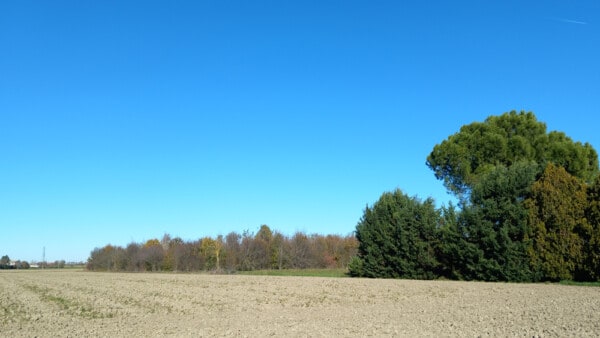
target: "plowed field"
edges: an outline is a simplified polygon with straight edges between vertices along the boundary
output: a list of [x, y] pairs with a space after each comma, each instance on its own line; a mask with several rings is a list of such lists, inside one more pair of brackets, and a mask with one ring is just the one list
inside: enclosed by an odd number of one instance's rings
[[189, 336], [326, 336], [544, 336], [600, 336], [600, 288], [543, 284], [510, 284], [438, 281], [376, 280], [367, 279], [186, 274], [96, 273], [76, 271], [0, 271], [0, 337], [61, 337], [101, 336], [108, 337]]

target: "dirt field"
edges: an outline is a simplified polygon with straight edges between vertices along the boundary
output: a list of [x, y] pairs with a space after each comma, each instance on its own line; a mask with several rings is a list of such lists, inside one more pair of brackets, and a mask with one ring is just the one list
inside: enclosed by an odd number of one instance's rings
[[96, 273], [77, 271], [4, 271], [0, 272], [0, 337], [108, 336], [112, 337], [173, 336], [411, 336], [590, 336], [600, 336], [600, 288], [553, 285], [509, 284], [438, 281], [381, 280], [336, 278], [179, 274]]

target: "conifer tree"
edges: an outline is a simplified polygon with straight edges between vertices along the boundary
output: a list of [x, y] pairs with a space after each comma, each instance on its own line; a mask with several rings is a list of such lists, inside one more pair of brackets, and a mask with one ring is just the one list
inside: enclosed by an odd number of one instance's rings
[[409, 197], [399, 190], [384, 193], [372, 207], [367, 206], [363, 216], [356, 228], [356, 235], [359, 242], [358, 257], [350, 265], [350, 275], [369, 277], [398, 278], [429, 279], [436, 277], [439, 266], [435, 256], [436, 227], [439, 220], [439, 214], [435, 207], [432, 199], [428, 199], [423, 202], [415, 197]]

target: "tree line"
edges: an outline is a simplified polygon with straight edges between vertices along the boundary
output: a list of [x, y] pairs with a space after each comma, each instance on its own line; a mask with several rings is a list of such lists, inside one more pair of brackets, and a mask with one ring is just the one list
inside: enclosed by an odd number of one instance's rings
[[60, 269], [64, 268], [68, 266], [77, 266], [83, 263], [66, 263], [65, 260], [57, 260], [53, 262], [32, 262], [31, 264], [26, 261], [17, 260], [13, 261], [8, 255], [5, 255], [0, 258], [0, 269], [27, 269], [31, 268], [54, 269]]
[[188, 241], [166, 235], [160, 240], [153, 239], [143, 243], [131, 243], [124, 248], [110, 245], [92, 250], [87, 267], [91, 270], [127, 271], [231, 271], [263, 269], [310, 268], [347, 268], [351, 276], [382, 278], [402, 278], [423, 279], [444, 278], [462, 280], [533, 282], [567, 280], [600, 281], [600, 172], [597, 152], [589, 143], [575, 142], [563, 132], [551, 131], [530, 112], [511, 112], [462, 126], [460, 130], [435, 146], [427, 158], [426, 164], [460, 202], [437, 208], [432, 198], [423, 200], [404, 194], [400, 189], [385, 193], [371, 206], [367, 205], [353, 235], [344, 237], [333, 235], [307, 235], [299, 232], [290, 237], [274, 232], [264, 224], [256, 234], [248, 232]]
[[232, 231], [225, 236], [209, 237], [188, 241], [166, 234], [160, 239], [151, 239], [141, 243], [132, 242], [125, 247], [110, 245], [94, 249], [91, 253], [87, 263], [87, 270], [98, 271], [178, 271], [182, 272], [209, 271], [228, 273], [239, 271], [266, 269], [345, 268], [356, 254], [358, 243], [354, 235], [343, 236], [337, 235], [310, 235], [300, 232], [287, 236], [272, 230], [266, 225], [262, 225], [256, 234], [246, 231], [241, 234]]
[[12, 261], [8, 255], [5, 255], [0, 258], [0, 269], [28, 269], [30, 266], [28, 262], [24, 261], [16, 260], [18, 261]]
[[400, 190], [384, 193], [374, 205], [368, 206], [356, 228], [356, 235], [359, 242], [358, 253], [348, 266], [352, 276], [429, 279], [442, 277], [451, 279], [530, 282], [568, 280], [595, 281], [600, 279], [600, 181], [597, 153], [590, 144], [576, 142], [561, 132], [547, 132], [545, 124], [538, 121], [532, 112], [512, 112], [489, 117], [483, 122], [477, 122], [466, 125], [435, 147], [427, 159], [427, 165], [459, 201], [458, 208], [453, 205], [436, 209], [433, 199], [420, 200], [416, 197], [409, 197]]

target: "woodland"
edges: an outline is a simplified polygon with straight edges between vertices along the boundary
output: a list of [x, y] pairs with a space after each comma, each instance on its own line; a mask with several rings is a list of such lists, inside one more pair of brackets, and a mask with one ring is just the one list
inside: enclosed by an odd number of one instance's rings
[[207, 237], [191, 241], [185, 241], [178, 237], [173, 238], [166, 233], [161, 239], [152, 239], [142, 243], [133, 242], [124, 247], [109, 245], [93, 250], [88, 260], [87, 269], [97, 271], [175, 271], [182, 272], [205, 271], [220, 273], [230, 273], [238, 271], [263, 270], [273, 269], [344, 268], [349, 264], [350, 259], [356, 255], [358, 244], [354, 235], [343, 236], [335, 235], [307, 235], [300, 231], [289, 237], [271, 229], [266, 225], [262, 225], [256, 234], [247, 231], [242, 234], [231, 232], [227, 236]]
[[548, 131], [545, 123], [538, 121], [533, 112], [512, 111], [463, 126], [455, 133], [435, 146], [427, 158], [426, 164], [459, 202], [437, 208], [433, 198], [423, 200], [415, 196], [409, 196], [399, 189], [385, 193], [372, 205], [366, 207], [352, 235], [309, 235], [299, 232], [291, 236], [286, 236], [263, 225], [257, 233], [233, 233], [215, 238], [206, 237], [196, 241], [185, 241], [168, 235], [142, 243], [130, 243], [126, 248], [109, 245], [92, 250], [87, 266], [88, 270], [133, 271], [208, 271], [231, 272], [245, 270], [303, 268], [347, 268], [349, 276], [379, 278], [438, 279], [526, 282], [571, 280], [582, 281], [600, 281], [600, 174], [597, 151], [589, 144], [575, 141], [561, 131]]
[[555, 131], [547, 132], [545, 124], [537, 120], [533, 113], [512, 111], [498, 116], [490, 116], [483, 122], [476, 122], [466, 125], [435, 147], [427, 158], [427, 165], [459, 201], [459, 206], [451, 205], [436, 209], [433, 200], [407, 196], [399, 190], [385, 193], [373, 206], [367, 207], [355, 230], [359, 244], [358, 253], [349, 266], [350, 275], [369, 277], [390, 277], [424, 279], [443, 278], [465, 280], [531, 282], [564, 280], [597, 281], [600, 277], [600, 184], [597, 152], [587, 143], [575, 142], [562, 132]]

